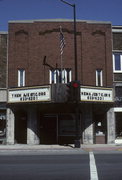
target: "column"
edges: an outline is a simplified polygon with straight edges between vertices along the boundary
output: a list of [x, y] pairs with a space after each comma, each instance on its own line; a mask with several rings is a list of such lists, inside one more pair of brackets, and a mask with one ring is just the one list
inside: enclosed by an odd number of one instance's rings
[[111, 108], [107, 113], [107, 143], [110, 144], [114, 144], [115, 142], [115, 117], [114, 108]]
[[13, 110], [9, 108], [7, 108], [7, 113], [6, 128], [6, 140], [7, 144], [10, 144], [11, 145], [15, 143], [15, 116]]
[[38, 145], [40, 143], [38, 135], [38, 118], [37, 109], [33, 107], [29, 107], [31, 108], [28, 108], [28, 113], [27, 128], [27, 144], [32, 145]]
[[83, 135], [83, 144], [93, 144], [93, 131], [94, 127], [93, 129], [92, 113], [92, 105], [88, 105], [84, 104], [83, 109], [83, 122], [84, 126]]

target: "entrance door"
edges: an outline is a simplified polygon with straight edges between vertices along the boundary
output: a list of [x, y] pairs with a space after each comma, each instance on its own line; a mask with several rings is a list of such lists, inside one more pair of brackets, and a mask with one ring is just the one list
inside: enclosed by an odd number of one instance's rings
[[45, 115], [41, 118], [40, 127], [40, 140], [41, 144], [55, 144], [59, 143], [57, 141], [57, 128], [58, 130], [57, 125], [57, 116], [55, 115]]
[[16, 143], [22, 144], [26, 144], [27, 142], [27, 113], [24, 111], [17, 111], [15, 115], [15, 137]]

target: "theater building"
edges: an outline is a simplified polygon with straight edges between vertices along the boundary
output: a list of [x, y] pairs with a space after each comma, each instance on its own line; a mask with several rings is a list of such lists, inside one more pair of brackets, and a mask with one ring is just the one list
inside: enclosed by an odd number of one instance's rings
[[[10, 144], [18, 143], [33, 144], [67, 144], [74, 143], [75, 138], [78, 130], [81, 143], [85, 144], [104, 143], [113, 143], [112, 135], [113, 133], [111, 118], [112, 114], [113, 98], [113, 77], [112, 54], [112, 28], [110, 22], [77, 21], [77, 30], [76, 34], [77, 40], [77, 66], [78, 80], [80, 83], [80, 95], [78, 105], [78, 111], [76, 114], [76, 103], [69, 100], [69, 89], [68, 84], [75, 80], [74, 44], [73, 21], [67, 20], [35, 20], [31, 21], [9, 21], [8, 42], [8, 88], [7, 111], [7, 143]], [[61, 47], [61, 33], [63, 33], [63, 47]], [[76, 115], [77, 113], [78, 125], [76, 129]]]

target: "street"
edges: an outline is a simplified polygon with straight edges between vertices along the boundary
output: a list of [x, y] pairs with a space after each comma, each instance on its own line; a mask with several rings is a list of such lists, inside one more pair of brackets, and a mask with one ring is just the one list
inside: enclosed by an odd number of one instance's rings
[[121, 180], [122, 178], [122, 153], [117, 153], [115, 154], [96, 154], [95, 157], [97, 166], [98, 174], [100, 180]]
[[[98, 180], [121, 180], [122, 178], [122, 152], [120, 151], [111, 151], [110, 153], [105, 151], [101, 151], [89, 152], [81, 150], [72, 149], [70, 150], [51, 150], [46, 151], [44, 150], [36, 152], [37, 151], [24, 151], [4, 152], [0, 153], [0, 180], [36, 180], [40, 179], [43, 180], [89, 180], [91, 176], [91, 180], [95, 179]], [[96, 165], [96, 171], [95, 169], [94, 165], [95, 167]]]
[[42, 152], [42, 154], [35, 155], [30, 153], [29, 152], [30, 155], [22, 155], [24, 154], [18, 155], [4, 155], [0, 156], [0, 180], [10, 180], [16, 179], [18, 180], [23, 179], [27, 179], [32, 180], [30, 179], [39, 180], [37, 179], [46, 180], [55, 180], [53, 179], [60, 180], [72, 180], [76, 179], [77, 180], [84, 179], [88, 179], [90, 178], [89, 173], [89, 158], [88, 154], [84, 154], [82, 155], [78, 153], [58, 152], [55, 154], [52, 150], [52, 153], [47, 152], [49, 153]]

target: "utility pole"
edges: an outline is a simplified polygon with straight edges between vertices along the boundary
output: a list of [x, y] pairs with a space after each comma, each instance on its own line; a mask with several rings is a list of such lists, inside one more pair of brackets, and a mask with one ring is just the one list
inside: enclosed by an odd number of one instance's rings
[[74, 21], [74, 59], [75, 73], [75, 81], [79, 80], [78, 79], [77, 70], [77, 44], [76, 31], [76, 8], [75, 4], [70, 4], [70, 3], [63, 0], [59, 0], [62, 2], [72, 7], [73, 7]]
[[[77, 36], [76, 27], [76, 8], [75, 4], [71, 4], [68, 2], [63, 0], [59, 0], [62, 2], [72, 7], [73, 8], [74, 24], [74, 59], [75, 75], [75, 81], [77, 84], [78, 78], [77, 63], [77, 39], [76, 34]], [[80, 137], [79, 133], [80, 129], [80, 125], [79, 121], [80, 123], [79, 110], [79, 102], [77, 97], [75, 100], [75, 110], [76, 126], [76, 135], [75, 146], [76, 148], [80, 148]]]

